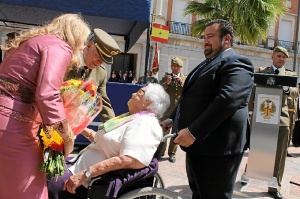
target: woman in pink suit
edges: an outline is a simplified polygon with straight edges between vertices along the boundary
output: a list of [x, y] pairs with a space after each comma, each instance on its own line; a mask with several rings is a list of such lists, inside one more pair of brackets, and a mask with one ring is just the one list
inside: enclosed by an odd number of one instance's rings
[[14, 42], [0, 66], [0, 170], [1, 174], [0, 183], [0, 198], [11, 199], [48, 199], [47, 193], [46, 176], [44, 172], [39, 170], [43, 157], [43, 152], [37, 136], [38, 130], [41, 124], [46, 133], [51, 134], [51, 129], [56, 129], [65, 141], [64, 150], [66, 157], [73, 149], [74, 139], [72, 131], [66, 119], [62, 100], [59, 95], [62, 82], [65, 74], [70, 66], [79, 65], [80, 61], [80, 55], [83, 51], [84, 45], [90, 33], [90, 29], [87, 23], [77, 14], [65, 14], [55, 18], [50, 24], [32, 29], [25, 32], [21, 32]]

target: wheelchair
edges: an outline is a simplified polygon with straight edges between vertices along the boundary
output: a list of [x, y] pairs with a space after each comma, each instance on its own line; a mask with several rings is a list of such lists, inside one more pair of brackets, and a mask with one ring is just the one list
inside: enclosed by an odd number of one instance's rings
[[[107, 191], [107, 180], [104, 180], [106, 185], [101, 185], [101, 180], [107, 177], [102, 175], [101, 177], [93, 178], [89, 185], [88, 190], [87, 199], [105, 198], [114, 199], [112, 198], [127, 199], [139, 199], [137, 198], [148, 199], [163, 198], [167, 199], [180, 198], [174, 193], [170, 191], [164, 189], [164, 183], [160, 175], [155, 171], [154, 175], [150, 174], [149, 176], [141, 177], [131, 180], [131, 176], [134, 176], [136, 172], [132, 173], [132, 171], [124, 170], [119, 170], [121, 171], [116, 171], [108, 173], [108, 174], [113, 181], [116, 182], [114, 185], [116, 185], [117, 181], [115, 181], [115, 174], [117, 174], [119, 180], [124, 178], [120, 178], [122, 172], [125, 173], [126, 178], [129, 181], [123, 184], [122, 184], [116, 195], [112, 190], [109, 192]], [[106, 193], [103, 193], [103, 189], [102, 186], [104, 186], [104, 189]], [[108, 188], [112, 187], [110, 182]], [[147, 171], [148, 167], [142, 170], [142, 171], [146, 169]], [[123, 182], [125, 180], [120, 180]]]
[[[87, 199], [116, 199], [114, 198], [123, 199], [182, 199], [177, 194], [168, 190], [164, 189], [165, 187], [162, 177], [158, 174], [158, 161], [156, 157], [160, 149], [158, 148], [156, 154], [152, 160], [149, 166], [139, 170], [129, 169], [124, 169], [107, 173], [97, 177], [93, 178], [89, 184], [87, 192]], [[175, 136], [172, 134], [167, 134], [162, 140], [163, 143], [169, 138]], [[70, 163], [75, 162], [78, 157], [77, 157], [72, 160], [67, 161]]]

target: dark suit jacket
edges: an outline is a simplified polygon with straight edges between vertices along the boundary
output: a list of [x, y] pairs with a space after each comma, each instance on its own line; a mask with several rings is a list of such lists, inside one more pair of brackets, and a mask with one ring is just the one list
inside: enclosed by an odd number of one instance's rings
[[[244, 151], [249, 130], [248, 108], [247, 107], [253, 83], [253, 78], [254, 68], [250, 60], [243, 56], [234, 53], [233, 49], [229, 49], [221, 53], [205, 66], [200, 69], [191, 79], [191, 75], [195, 71], [197, 67], [188, 75], [184, 85], [180, 101], [180, 118], [178, 124], [179, 130], [187, 127], [197, 140], [189, 147], [182, 147], [182, 150], [193, 153], [207, 155], [222, 155], [237, 154]], [[171, 119], [175, 119], [176, 108], [170, 116]]]

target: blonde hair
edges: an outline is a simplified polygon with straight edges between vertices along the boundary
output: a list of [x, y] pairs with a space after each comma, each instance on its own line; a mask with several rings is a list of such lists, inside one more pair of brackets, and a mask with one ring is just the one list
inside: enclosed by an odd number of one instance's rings
[[22, 31], [19, 36], [15, 37], [11, 47], [17, 48], [24, 42], [34, 37], [49, 34], [53, 34], [67, 43], [71, 48], [73, 52], [73, 55], [71, 60], [69, 66], [79, 66], [81, 61], [82, 48], [80, 50], [80, 45], [85, 42], [90, 34], [90, 28], [88, 24], [84, 21], [81, 15], [75, 14], [62, 14], [56, 18], [48, 24], [43, 26], [30, 29], [26, 31]]

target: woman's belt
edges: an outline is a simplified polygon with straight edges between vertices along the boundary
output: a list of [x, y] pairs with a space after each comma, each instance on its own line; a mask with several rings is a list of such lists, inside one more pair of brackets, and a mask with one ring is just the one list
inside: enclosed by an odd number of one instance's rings
[[36, 122], [36, 121], [29, 117], [19, 112], [8, 108], [4, 106], [0, 105], [0, 114], [5, 116], [8, 117], [9, 117], [22, 122], [27, 122], [31, 123]]
[[28, 103], [32, 103], [36, 101], [35, 100], [34, 96], [35, 91], [23, 85], [9, 77], [0, 76], [0, 83], [8, 92], [12, 94], [12, 96], [5, 92], [1, 92], [2, 95], [6, 95], [9, 97], [15, 96], [14, 95], [14, 94], [18, 94], [20, 97], [22, 102]]

